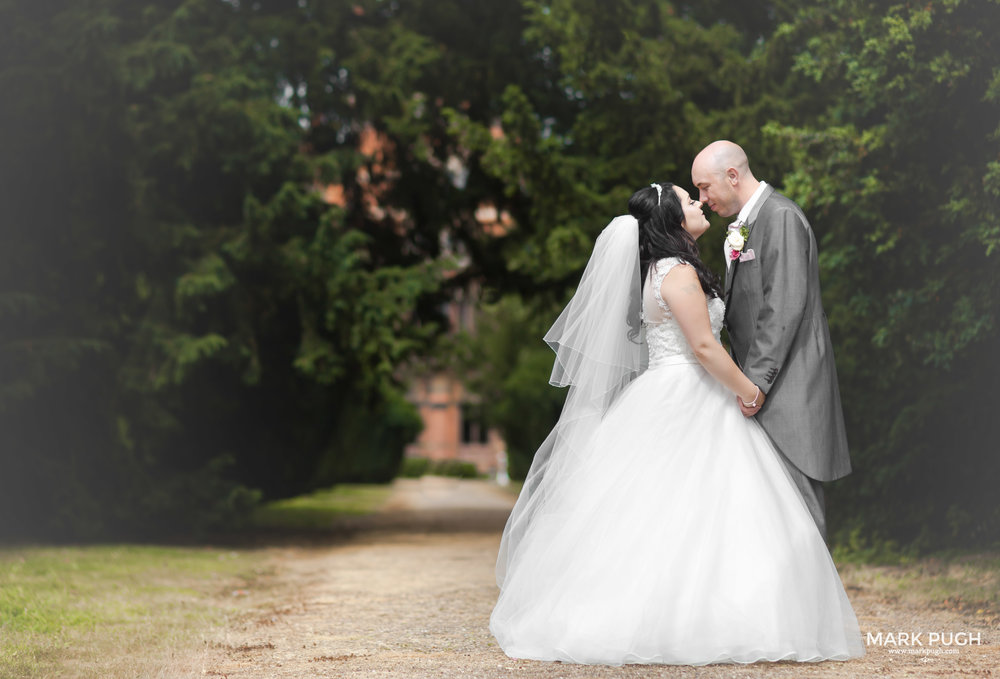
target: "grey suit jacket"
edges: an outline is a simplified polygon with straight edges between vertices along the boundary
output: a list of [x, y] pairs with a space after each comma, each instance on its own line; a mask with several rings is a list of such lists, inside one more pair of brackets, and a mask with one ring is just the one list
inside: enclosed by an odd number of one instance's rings
[[798, 205], [768, 185], [748, 219], [749, 233], [744, 251], [753, 250], [756, 258], [731, 264], [726, 277], [727, 312], [726, 321], [734, 358], [748, 377], [768, 395], [756, 418], [781, 452], [807, 476], [820, 481], [830, 481], [849, 474], [851, 467], [830, 333], [821, 302], [816, 239], [805, 216]]

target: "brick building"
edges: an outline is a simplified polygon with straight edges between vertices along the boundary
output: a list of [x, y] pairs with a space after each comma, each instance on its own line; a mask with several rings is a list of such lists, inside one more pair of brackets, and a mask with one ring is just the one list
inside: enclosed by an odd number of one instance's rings
[[[408, 393], [408, 399], [417, 406], [425, 427], [417, 440], [408, 446], [405, 454], [409, 457], [420, 457], [432, 460], [460, 460], [474, 463], [480, 472], [493, 475], [506, 472], [506, 455], [504, 441], [496, 430], [485, 426], [483, 408], [489, 407], [478, 396], [467, 391], [459, 375], [443, 370], [413, 378]], [[474, 332], [476, 289], [458, 291], [446, 309], [452, 329]]]

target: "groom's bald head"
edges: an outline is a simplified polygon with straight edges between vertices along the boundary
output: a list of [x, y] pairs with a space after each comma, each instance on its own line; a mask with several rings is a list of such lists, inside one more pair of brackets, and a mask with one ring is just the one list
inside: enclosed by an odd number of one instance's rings
[[708, 145], [697, 155], [693, 163], [693, 168], [703, 163], [709, 171], [724, 173], [729, 167], [737, 170], [741, 176], [749, 171], [749, 162], [744, 150], [738, 145], [730, 141], [724, 140], [719, 140]]
[[728, 217], [737, 213], [757, 188], [758, 183], [750, 170], [747, 155], [740, 146], [728, 140], [719, 140], [707, 145], [695, 158], [692, 165], [692, 180], [699, 193], [699, 199], [723, 217]]

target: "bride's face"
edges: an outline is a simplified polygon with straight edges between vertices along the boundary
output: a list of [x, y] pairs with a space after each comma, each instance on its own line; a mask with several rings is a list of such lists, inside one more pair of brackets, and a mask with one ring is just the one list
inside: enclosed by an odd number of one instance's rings
[[684, 189], [678, 186], [674, 186], [673, 189], [680, 200], [684, 216], [682, 227], [695, 239], [699, 238], [709, 227], [709, 223], [703, 212], [701, 202], [692, 198]]

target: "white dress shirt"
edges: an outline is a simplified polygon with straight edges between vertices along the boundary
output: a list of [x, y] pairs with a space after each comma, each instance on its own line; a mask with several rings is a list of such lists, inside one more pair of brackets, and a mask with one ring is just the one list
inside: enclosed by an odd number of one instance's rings
[[[741, 209], [738, 214], [736, 222], [741, 222], [745, 225], [747, 219], [753, 210], [767, 186], [766, 182], [760, 181], [758, 187]], [[727, 269], [731, 266], [732, 261], [729, 257], [729, 245], [724, 241], [724, 253]]]

